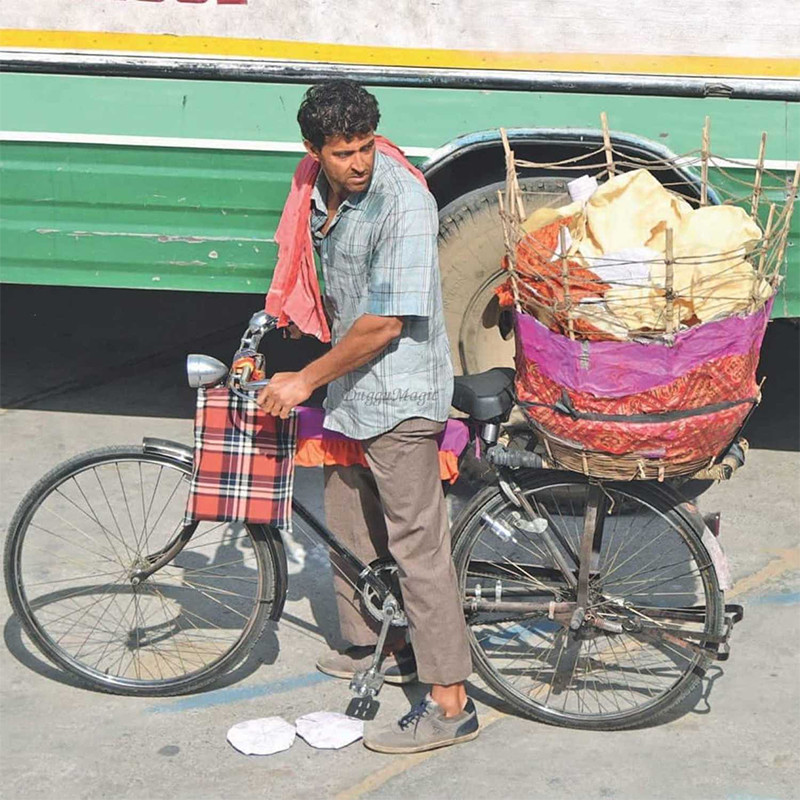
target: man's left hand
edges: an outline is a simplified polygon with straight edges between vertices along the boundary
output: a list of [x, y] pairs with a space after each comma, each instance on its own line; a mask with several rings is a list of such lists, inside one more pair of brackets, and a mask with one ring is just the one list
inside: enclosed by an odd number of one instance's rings
[[313, 392], [313, 388], [301, 372], [284, 372], [273, 375], [268, 385], [258, 394], [257, 403], [266, 413], [286, 419], [293, 408], [307, 400]]

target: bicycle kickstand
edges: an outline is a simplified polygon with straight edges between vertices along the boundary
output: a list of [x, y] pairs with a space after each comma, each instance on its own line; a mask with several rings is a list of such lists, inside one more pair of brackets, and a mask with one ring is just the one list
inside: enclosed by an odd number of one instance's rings
[[382, 608], [383, 617], [381, 627], [372, 662], [366, 670], [355, 674], [351, 680], [349, 687], [355, 696], [351, 699], [345, 713], [349, 716], [365, 720], [370, 720], [375, 718], [380, 705], [376, 698], [384, 682], [384, 676], [380, 671], [380, 667], [383, 660], [383, 648], [391, 625], [399, 610], [397, 601], [389, 595], [384, 602]]

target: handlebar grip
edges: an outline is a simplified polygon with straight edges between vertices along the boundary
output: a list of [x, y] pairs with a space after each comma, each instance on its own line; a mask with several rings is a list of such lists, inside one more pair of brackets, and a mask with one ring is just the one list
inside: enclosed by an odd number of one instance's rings
[[270, 383], [270, 379], [261, 379], [263, 380], [249, 381], [241, 381], [239, 385], [241, 389], [245, 391], [249, 391], [258, 390], [265, 387]]
[[543, 460], [538, 454], [527, 451], [519, 450], [508, 450], [504, 445], [497, 445], [487, 453], [487, 457], [490, 462], [498, 466], [506, 466], [514, 468], [530, 468], [539, 469], [543, 467]]

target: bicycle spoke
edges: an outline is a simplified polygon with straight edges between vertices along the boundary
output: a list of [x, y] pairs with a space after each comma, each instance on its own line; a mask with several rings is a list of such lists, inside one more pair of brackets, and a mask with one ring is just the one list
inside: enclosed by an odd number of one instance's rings
[[[131, 558], [127, 543], [122, 539], [117, 537], [103, 525], [93, 507], [91, 503], [86, 496], [84, 491], [76, 477], [73, 476], [72, 481], [78, 489], [89, 510], [89, 514], [74, 503], [76, 509], [87, 516], [92, 519], [104, 534], [116, 558], [121, 562], [119, 555], [111, 540], [115, 540], [121, 544], [126, 551], [127, 558]], [[58, 489], [55, 491], [70, 502], [73, 502], [68, 498]]]
[[[558, 571], [558, 558], [543, 546], [544, 537], [526, 532], [511, 543], [487, 533], [479, 511], [474, 512], [469, 548], [460, 567], [461, 584], [470, 591], [465, 607], [477, 586], [485, 583], [483, 596], [491, 597], [493, 579], [510, 584], [518, 595], [520, 591], [547, 591], [559, 602], [575, 603], [580, 589], [587, 601], [586, 615], [574, 632], [569, 630], [570, 612], [551, 606], [550, 617], [522, 623], [511, 616], [493, 623], [477, 615], [470, 618], [470, 635], [484, 657], [477, 665], [489, 684], [508, 689], [507, 699], [549, 721], [565, 720], [579, 728], [584, 720], [635, 719], [673, 697], [678, 689], [694, 678], [691, 669], [696, 660], [679, 647], [636, 631], [617, 633], [602, 627], [623, 624], [640, 615], [646, 621], [648, 604], [658, 613], [647, 625], [665, 626], [670, 619], [669, 602], [677, 606], [676, 614], [697, 603], [698, 592], [708, 605], [706, 575], [714, 566], [699, 556], [672, 516], [639, 499], [638, 491], [599, 488], [602, 493], [598, 508], [604, 507], [602, 538], [593, 522], [588, 522], [590, 485], [578, 479], [548, 486], [542, 479], [542, 490], [526, 490], [529, 503], [543, 517], [547, 511], [561, 537], [558, 545], [581, 553], [581, 559], [590, 559], [588, 535], [592, 535], [589, 579], [577, 568], [578, 586], [549, 579], [552, 571]], [[501, 505], [487, 506], [499, 520], [515, 509], [501, 497]], [[696, 623], [697, 632], [708, 630], [709, 614], [703, 614]], [[679, 626], [695, 625], [692, 619], [678, 616]]]
[[137, 548], [137, 555], [142, 555], [141, 544], [136, 534], [136, 529], [127, 496], [122, 479], [118, 462], [115, 467], [120, 487], [123, 497], [131, 528]]
[[120, 448], [120, 453], [89, 454], [82, 466], [77, 460], [33, 501], [21, 531], [16, 531], [15, 586], [19, 586], [19, 602], [29, 611], [32, 639], [63, 666], [112, 691], [141, 692], [180, 682], [188, 688], [222, 660], [253, 640], [256, 619], [264, 620], [266, 591], [272, 588], [262, 573], [266, 551], [245, 524], [237, 527], [222, 522], [192, 526], [191, 541], [172, 561], [134, 587], [131, 582], [132, 570], [141, 568], [144, 559], [166, 552], [183, 528], [184, 505], [179, 495], [187, 485], [187, 468], [162, 457], [140, 454], [134, 449]]

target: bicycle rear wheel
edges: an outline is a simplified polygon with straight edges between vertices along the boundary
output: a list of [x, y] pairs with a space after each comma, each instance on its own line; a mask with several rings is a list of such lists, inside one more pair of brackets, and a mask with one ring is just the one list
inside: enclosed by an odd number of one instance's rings
[[[576, 606], [578, 566], [590, 490], [588, 480], [574, 473], [527, 472], [516, 477], [519, 487], [548, 529], [550, 546], [534, 526], [521, 526], [517, 508], [495, 487], [487, 487], [473, 502], [453, 528], [454, 557], [465, 604], [475, 665], [482, 678], [520, 713], [550, 724], [587, 729], [624, 729], [661, 719], [696, 688], [716, 646], [706, 642], [722, 631], [724, 603], [712, 563], [689, 519], [672, 506], [666, 495], [644, 484], [603, 484], [606, 502], [590, 585], [587, 618], [577, 631], [570, 629], [570, 616]], [[567, 580], [557, 561], [569, 563], [574, 580]], [[561, 559], [551, 554], [554, 541]]]
[[132, 573], [145, 567], [182, 532], [191, 466], [165, 455], [143, 451], [141, 446], [120, 446], [93, 451], [71, 459], [44, 476], [23, 499], [11, 523], [5, 549], [5, 580], [12, 606], [33, 643], [51, 660], [97, 689], [118, 694], [161, 696], [188, 692], [208, 684], [244, 659], [261, 633], [276, 600], [276, 565], [280, 556], [278, 545], [261, 526], [211, 522], [194, 523], [191, 538], [174, 559], [137, 585]]

